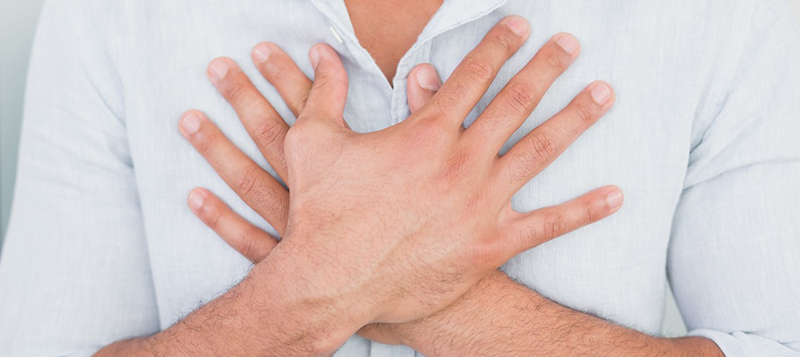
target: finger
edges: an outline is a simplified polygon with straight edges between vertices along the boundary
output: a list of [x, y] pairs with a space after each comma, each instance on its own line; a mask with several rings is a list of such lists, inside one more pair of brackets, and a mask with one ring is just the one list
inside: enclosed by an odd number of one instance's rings
[[282, 235], [288, 217], [289, 195], [287, 190], [273, 177], [229, 141], [219, 129], [199, 111], [192, 110], [184, 114], [181, 120], [181, 132], [222, 178], [242, 199]]
[[562, 153], [587, 129], [591, 126], [610, 109], [614, 101], [614, 94], [610, 86], [603, 82], [599, 81], [591, 84], [583, 91], [563, 110], [530, 132], [516, 144], [497, 162], [498, 168], [495, 172], [499, 175], [503, 186], [509, 188], [509, 197], [548, 166]]
[[278, 242], [275, 238], [249, 222], [240, 216], [216, 196], [207, 190], [200, 188], [194, 188], [188, 197], [188, 203], [192, 212], [234, 249], [251, 261], [257, 263], [264, 259], [271, 250]]
[[[299, 68], [293, 60], [282, 50], [277, 45], [265, 42], [258, 45], [254, 48], [252, 55], [254, 62], [264, 77], [274, 86], [296, 118], [297, 118], [304, 109], [310, 93], [313, 83]], [[343, 125], [349, 129], [349, 125], [342, 119]]]
[[239, 68], [233, 60], [224, 57], [213, 60], [208, 69], [208, 76], [217, 89], [232, 106], [248, 133], [254, 141], [262, 154], [280, 177], [286, 179], [286, 165], [284, 157], [284, 139], [289, 127], [283, 119], [272, 106], [255, 87], [244, 72]]
[[539, 51], [519, 73], [512, 78], [509, 82], [491, 102], [487, 108], [465, 133], [478, 142], [488, 144], [491, 149], [484, 151], [494, 156], [508, 138], [513, 134], [532, 113], [555, 80], [572, 64], [579, 54], [579, 43], [571, 34], [562, 33], [556, 35], [542, 47]]
[[433, 98], [432, 104], [446, 112], [445, 119], [451, 127], [461, 127], [463, 121], [487, 90], [503, 65], [520, 47], [527, 38], [530, 30], [528, 23], [524, 18], [517, 16], [508, 16], [490, 30], [480, 43], [464, 58]]
[[397, 334], [392, 330], [399, 326], [399, 324], [379, 323], [374, 323], [363, 326], [357, 333], [358, 335], [369, 340], [380, 343], [390, 345], [399, 345], [403, 343], [397, 336]]
[[330, 120], [342, 127], [346, 127], [343, 118], [344, 109], [348, 90], [348, 78], [343, 65], [337, 53], [330, 46], [323, 44], [317, 44], [312, 47], [309, 53], [309, 58], [315, 70], [315, 78], [305, 108], [298, 121], [307, 120]]
[[412, 114], [426, 105], [441, 86], [441, 81], [437, 72], [433, 66], [427, 63], [423, 63], [413, 68], [409, 74], [407, 86], [407, 95], [409, 108]]
[[296, 118], [302, 112], [309, 94], [312, 86], [312, 82], [299, 68], [289, 55], [273, 43], [264, 42], [256, 45], [252, 53], [252, 57], [255, 64], [267, 81], [274, 86]]
[[603, 219], [615, 213], [621, 208], [624, 198], [621, 190], [615, 186], [607, 186], [595, 190], [577, 198], [562, 204], [536, 210], [529, 213], [519, 214], [514, 222], [509, 225], [509, 230], [503, 236], [512, 238], [508, 240], [510, 244], [507, 258], [510, 258], [524, 251], [561, 236], [585, 226]]

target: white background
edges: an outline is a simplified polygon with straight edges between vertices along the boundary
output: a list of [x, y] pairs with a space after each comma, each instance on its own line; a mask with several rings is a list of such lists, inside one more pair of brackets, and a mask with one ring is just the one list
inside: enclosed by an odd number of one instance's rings
[[[0, 0], [0, 244], [5, 233], [12, 196], [15, 173], [18, 139], [28, 59], [36, 25], [43, 0]], [[666, 306], [666, 313], [662, 331], [665, 336], [679, 336], [685, 334], [686, 329], [670, 293]], [[790, 0], [799, 20], [800, 18], [800, 0]]]

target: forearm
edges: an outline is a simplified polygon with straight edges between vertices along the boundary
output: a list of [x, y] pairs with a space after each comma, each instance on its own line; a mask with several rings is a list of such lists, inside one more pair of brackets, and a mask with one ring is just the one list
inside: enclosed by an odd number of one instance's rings
[[265, 347], [259, 344], [270, 341], [261, 333], [269, 326], [257, 326], [250, 318], [257, 311], [244, 311], [243, 308], [248, 305], [245, 289], [248, 282], [244, 282], [230, 291], [195, 311], [167, 329], [151, 336], [136, 338], [117, 342], [108, 346], [97, 353], [97, 356], [201, 356], [224, 355], [241, 356], [253, 353]]
[[425, 319], [410, 324], [396, 325], [394, 332], [400, 341], [429, 356], [470, 355], [480, 356], [547, 355], [559, 356], [588, 355], [645, 356], [724, 356], [712, 341], [701, 338], [689, 338], [669, 339], [653, 337], [606, 321], [596, 317], [566, 308], [546, 299], [535, 292], [515, 282], [503, 273], [498, 271], [480, 281], [475, 287], [448, 308]]
[[95, 356], [247, 356], [251, 355], [274, 356], [297, 355], [331, 355], [351, 334], [329, 311], [329, 307], [319, 306], [301, 306], [294, 300], [284, 298], [279, 292], [283, 283], [277, 278], [271, 277], [263, 266], [256, 266], [245, 280], [221, 296], [195, 311], [169, 328], [154, 335], [117, 342], [99, 351]]

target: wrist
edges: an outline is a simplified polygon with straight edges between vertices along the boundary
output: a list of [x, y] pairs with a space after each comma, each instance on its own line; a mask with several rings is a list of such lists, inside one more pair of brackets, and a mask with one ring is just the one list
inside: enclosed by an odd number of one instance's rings
[[504, 272], [496, 270], [486, 276], [450, 305], [444, 309], [425, 318], [406, 323], [393, 325], [387, 332], [401, 344], [408, 346], [429, 356], [444, 355], [480, 355], [481, 347], [479, 341], [486, 340], [485, 329], [489, 325], [493, 325], [492, 317], [487, 315], [487, 308], [496, 304], [504, 296], [508, 296], [508, 291], [502, 291], [510, 285], [517, 286]]
[[351, 294], [333, 294], [334, 278], [327, 287], [318, 283], [326, 280], [318, 278], [319, 266], [289, 253], [291, 249], [290, 244], [282, 243], [272, 250], [269, 256], [253, 268], [251, 274], [257, 294], [261, 299], [255, 303], [262, 308], [261, 321], [274, 321], [281, 331], [275, 331], [282, 335], [284, 341], [305, 345], [308, 355], [329, 355], [344, 343], [362, 327], [370, 321], [366, 305]]

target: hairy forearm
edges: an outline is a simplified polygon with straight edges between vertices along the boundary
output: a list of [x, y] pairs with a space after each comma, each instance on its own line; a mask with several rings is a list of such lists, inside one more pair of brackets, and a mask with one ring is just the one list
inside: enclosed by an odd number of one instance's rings
[[240, 356], [331, 355], [352, 332], [346, 331], [326, 307], [302, 306], [281, 297], [280, 290], [282, 282], [270, 277], [262, 266], [256, 266], [246, 279], [226, 293], [195, 311], [169, 328], [151, 336], [120, 341], [103, 348], [96, 356]]
[[503, 273], [499, 271], [485, 278], [459, 300], [446, 309], [425, 319], [409, 324], [395, 325], [394, 332], [400, 341], [429, 356], [471, 355], [480, 356], [546, 355], [552, 356], [596, 355], [641, 356], [723, 356], [715, 343], [707, 339], [694, 337], [674, 339], [658, 338], [561, 306], [518, 284]]
[[243, 355], [259, 347], [240, 343], [248, 340], [257, 342], [257, 328], [249, 329], [243, 328], [247, 323], [247, 317], [251, 314], [240, 314], [244, 299], [239, 291], [245, 286], [245, 282], [222, 296], [195, 311], [174, 325], [165, 330], [150, 336], [131, 339], [117, 342], [106, 347], [97, 353], [96, 356], [162, 356]]

